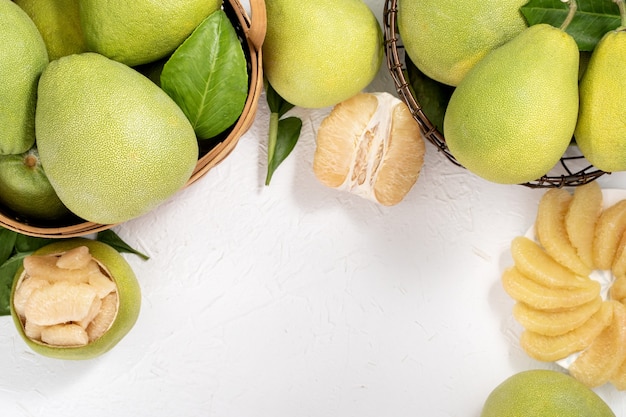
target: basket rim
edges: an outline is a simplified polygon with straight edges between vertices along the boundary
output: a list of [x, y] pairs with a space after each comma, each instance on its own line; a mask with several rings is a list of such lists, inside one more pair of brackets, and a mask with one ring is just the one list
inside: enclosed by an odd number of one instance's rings
[[[223, 7], [236, 16], [235, 26], [241, 31], [240, 35], [249, 60], [249, 84], [248, 95], [242, 113], [225, 138], [216, 144], [205, 154], [200, 156], [190, 177], [181, 190], [192, 185], [229, 155], [236, 146], [240, 137], [248, 131], [254, 121], [263, 87], [262, 46], [267, 25], [264, 0], [250, 0], [253, 16], [253, 20], [249, 17], [239, 0], [224, 0]], [[58, 226], [40, 226], [29, 224], [0, 211], [0, 226], [18, 233], [34, 237], [49, 238], [61, 238], [80, 237], [109, 229], [120, 224], [102, 224], [86, 221], [68, 225]]]
[[[418, 124], [425, 138], [432, 144], [453, 164], [465, 169], [461, 163], [453, 156], [446, 144], [445, 137], [433, 124], [424, 113], [415, 96], [404, 72], [405, 65], [402, 60], [399, 50], [403, 48], [397, 26], [398, 0], [385, 0], [383, 15], [383, 32], [387, 67], [394, 82], [398, 95], [407, 105], [411, 113]], [[611, 173], [597, 169], [590, 164], [583, 168], [573, 172], [568, 166], [568, 161], [585, 159], [583, 156], [561, 156], [560, 165], [566, 173], [561, 175], [551, 175], [547, 174], [535, 180], [519, 184], [531, 188], [561, 188], [567, 186], [573, 187], [582, 185], [595, 180], [603, 175]]]

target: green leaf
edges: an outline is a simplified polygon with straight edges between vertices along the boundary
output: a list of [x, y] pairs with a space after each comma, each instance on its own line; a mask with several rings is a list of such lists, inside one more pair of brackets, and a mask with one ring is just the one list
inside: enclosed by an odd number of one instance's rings
[[268, 168], [265, 185], [269, 185], [273, 174], [281, 163], [286, 159], [294, 148], [299, 138], [303, 121], [296, 117], [289, 117], [287, 118], [278, 120], [277, 132], [275, 144], [274, 148], [268, 152]]
[[[578, 9], [572, 21], [565, 30], [576, 40], [580, 51], [592, 51], [597, 43], [605, 33], [620, 26], [621, 20], [618, 5], [611, 0], [577, 0]], [[560, 0], [531, 0], [519, 9], [530, 25], [546, 23], [559, 28], [568, 13], [568, 5]]]
[[232, 24], [223, 10], [218, 10], [207, 17], [171, 56], [164, 65], [161, 74], [161, 87], [179, 106], [190, 121], [199, 139], [207, 139], [215, 137], [233, 125], [242, 113], [248, 94], [248, 80], [247, 63], [241, 43]]
[[10, 295], [13, 283], [14, 277], [18, 269], [22, 264], [23, 259], [33, 252], [23, 252], [15, 255], [10, 258], [0, 266], [0, 315], [10, 315]]
[[96, 236], [96, 240], [100, 241], [107, 244], [115, 249], [119, 252], [131, 253], [140, 256], [143, 260], [147, 260], [150, 258], [144, 254], [133, 248], [125, 242], [111, 229], [106, 229], [108, 230], [100, 231]]
[[14, 253], [31, 252], [36, 250], [54, 241], [54, 239], [50, 238], [34, 237], [22, 234], [18, 234], [16, 238], [15, 247]]
[[4, 263], [5, 261], [9, 259], [13, 252], [15, 245], [16, 240], [18, 233], [8, 229], [0, 227], [0, 264]]
[[284, 99], [278, 94], [266, 79], [264, 85], [266, 93], [266, 98], [270, 112], [278, 114], [279, 119], [288, 111], [295, 106]]

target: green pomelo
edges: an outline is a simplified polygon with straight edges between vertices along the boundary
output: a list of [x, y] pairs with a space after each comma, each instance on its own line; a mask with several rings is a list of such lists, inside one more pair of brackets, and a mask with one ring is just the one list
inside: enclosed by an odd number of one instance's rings
[[79, 7], [81, 23], [87, 44], [90, 50], [131, 66], [152, 62], [171, 54], [207, 16], [221, 7], [222, 0], [163, 0], [159, 1], [139, 0], [130, 2], [123, 0], [110, 0], [105, 2], [100, 0], [81, 0]]
[[519, 9], [529, 0], [510, 0], [488, 1], [474, 0], [461, 2], [457, 0], [398, 0], [398, 30], [407, 54], [419, 69], [432, 79], [453, 86], [457, 86], [470, 69], [489, 52], [522, 32], [528, 26]]
[[626, 170], [626, 120], [624, 107], [626, 102], [626, 28], [621, 30], [611, 31], [604, 35], [593, 51], [586, 70], [583, 75], [580, 85], [580, 105], [578, 121], [574, 135], [578, 146], [586, 159], [599, 169], [609, 172]]
[[58, 241], [45, 246], [33, 253], [37, 255], [54, 255], [62, 253], [80, 246], [87, 246], [92, 256], [108, 273], [116, 283], [118, 300], [118, 310], [114, 320], [110, 327], [102, 336], [85, 346], [75, 347], [56, 347], [32, 340], [25, 333], [20, 317], [15, 311], [13, 299], [16, 289], [24, 273], [23, 266], [19, 268], [15, 276], [12, 288], [10, 305], [12, 318], [21, 337], [32, 350], [44, 356], [60, 359], [73, 360], [83, 360], [95, 358], [107, 352], [117, 345], [128, 332], [134, 327], [139, 315], [141, 303], [141, 289], [133, 270], [121, 254], [107, 244], [94, 240], [82, 238], [73, 238]]
[[46, 46], [37, 28], [26, 12], [13, 2], [9, 0], [0, 0], [0, 14], [2, 21], [0, 28], [0, 101], [2, 108], [0, 112], [0, 125], [2, 129], [0, 140], [0, 154], [19, 154], [25, 152], [32, 147], [35, 141], [35, 126], [34, 128], [37, 83], [42, 72], [48, 63], [48, 58]]
[[86, 53], [64, 57], [52, 62], [43, 73], [39, 84], [36, 120], [37, 143], [42, 165], [59, 198], [76, 215], [92, 222], [107, 224], [123, 222], [147, 213], [170, 197], [185, 185], [194, 170], [198, 156], [198, 145], [193, 128], [181, 110], [167, 94], [148, 79], [130, 67], [95, 53]]
[[504, 381], [491, 392], [484, 404], [481, 417], [519, 417], [523, 416], [548, 417], [616, 417], [608, 405], [593, 391], [571, 376], [553, 370], [530, 370], [515, 374]]
[[14, 155], [0, 155], [0, 202], [13, 211], [19, 218], [24, 218], [28, 221], [34, 220], [41, 221], [51, 221], [71, 216], [71, 212], [63, 204], [56, 194], [41, 166], [37, 150], [34, 146], [24, 154]]
[[574, 39], [562, 30], [546, 24], [533, 25], [507, 43], [492, 51], [474, 66], [454, 91], [449, 102], [444, 119], [444, 133], [448, 147], [456, 159], [470, 171], [489, 181], [506, 184], [518, 184], [537, 179], [546, 174], [556, 165], [571, 141], [578, 115], [578, 83], [579, 51]]
[[334, 105], [353, 96], [369, 85], [380, 69], [383, 53], [381, 28], [371, 9], [361, 0], [321, 0], [304, 2], [293, 0], [267, 0], [267, 33], [263, 46], [264, 62], [264, 72], [269, 82], [279, 95], [292, 104], [305, 108], [320, 108]]
[[54, 60], [70, 54], [86, 52], [87, 49], [80, 24], [79, 11], [79, 0], [15, 0], [15, 3], [19, 5], [31, 18], [39, 30], [47, 48], [49, 59]]

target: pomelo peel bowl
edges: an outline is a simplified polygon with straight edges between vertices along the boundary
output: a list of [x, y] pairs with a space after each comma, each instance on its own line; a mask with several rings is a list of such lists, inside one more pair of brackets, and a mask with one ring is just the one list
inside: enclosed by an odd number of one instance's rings
[[[266, 26], [264, 1], [256, 0], [250, 2], [253, 19], [252, 20], [238, 0], [227, 0], [222, 3], [222, 8], [235, 30], [246, 60], [245, 64], [248, 75], [248, 94], [240, 116], [233, 124], [219, 135], [209, 140], [198, 141], [198, 150], [185, 175], [185, 181], [181, 181], [170, 197], [175, 195], [176, 191], [194, 183], [211, 169], [226, 158], [235, 147], [239, 139], [250, 127], [254, 119], [263, 85], [261, 47], [264, 40]], [[36, 220], [30, 219], [0, 207], [0, 226], [29, 236], [60, 238], [83, 236], [107, 229], [126, 220], [88, 219], [79, 215], [58, 221]], [[155, 185], [146, 183], [145, 189]], [[174, 159], [170, 154], [170, 159]]]
[[85, 238], [72, 238], [57, 241], [41, 248], [25, 259], [23, 264], [16, 273], [11, 292], [10, 306], [13, 320], [20, 336], [33, 351], [51, 358], [75, 360], [92, 359], [109, 351], [133, 328], [139, 315], [141, 303], [141, 290], [134, 272], [122, 255], [105, 243]]

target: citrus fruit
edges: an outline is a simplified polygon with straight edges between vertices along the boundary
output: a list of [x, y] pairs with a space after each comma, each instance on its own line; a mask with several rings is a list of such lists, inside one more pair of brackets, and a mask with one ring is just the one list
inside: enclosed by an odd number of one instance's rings
[[31, 148], [35, 142], [35, 130], [34, 126], [37, 84], [39, 78], [48, 61], [46, 46], [37, 28], [26, 12], [13, 2], [9, 0], [0, 0], [0, 13], [2, 20], [0, 27], [0, 87], [0, 102], [3, 103], [0, 113], [0, 126], [2, 126], [2, 134], [0, 138], [0, 154], [21, 154]]
[[54, 60], [70, 54], [86, 52], [87, 49], [80, 24], [79, 9], [79, 0], [15, 0], [15, 3], [19, 5], [31, 18], [39, 30], [47, 48], [49, 60]]
[[313, 167], [316, 177], [324, 184], [330, 187], [351, 192], [387, 206], [394, 205], [401, 201], [417, 180], [424, 161], [425, 145], [417, 123], [405, 103], [388, 93], [361, 93], [336, 105], [320, 125], [317, 133]]
[[573, 272], [556, 261], [536, 242], [524, 236], [518, 236], [511, 241], [510, 249], [515, 266], [525, 276], [542, 285], [552, 287], [577, 287], [587, 285], [588, 278], [577, 275]]
[[587, 68], [582, 77], [580, 84], [580, 112], [578, 122], [574, 133], [577, 144], [581, 152], [595, 167], [608, 172], [626, 170], [626, 145], [623, 139], [626, 135], [626, 124], [623, 118], [623, 104], [626, 100], [626, 68], [623, 64], [626, 60], [626, 27], [622, 25], [619, 29], [608, 31], [596, 45], [591, 55]]
[[69, 216], [70, 212], [59, 199], [42, 168], [37, 149], [34, 147], [23, 154], [15, 155], [0, 155], [0, 202], [13, 211], [18, 217], [30, 220], [39, 220], [43, 221], [60, 219]]
[[606, 301], [613, 309], [612, 319], [610, 323], [574, 361], [569, 368], [570, 374], [587, 386], [590, 387], [596, 387], [605, 384], [617, 370], [622, 363], [626, 360], [626, 306], [617, 301]]
[[23, 264], [16, 273], [11, 293], [11, 314], [19, 334], [33, 351], [48, 357], [74, 360], [94, 358], [110, 350], [132, 329], [139, 315], [141, 300], [140, 288], [133, 270], [124, 258], [113, 248], [102, 242], [83, 238], [71, 238], [52, 243], [26, 257]]
[[97, 0], [81, 0], [79, 4], [80, 20], [87, 46], [91, 50], [131, 66], [148, 63], [167, 56], [175, 50], [209, 14], [219, 9], [222, 4], [221, 0], [169, 0], [155, 1], [141, 0], [129, 2], [122, 0], [110, 0], [105, 2]]
[[198, 144], [193, 128], [181, 110], [166, 93], [144, 76], [127, 66], [98, 54], [89, 52], [67, 56], [51, 62], [42, 75], [39, 84], [36, 120], [37, 143], [42, 165], [50, 182], [61, 200], [73, 213], [86, 220], [106, 224], [119, 223], [145, 214], [166, 200], [185, 185], [194, 169], [198, 159]]
[[579, 275], [587, 277], [593, 270], [582, 261], [578, 255], [577, 251], [570, 241], [567, 230], [565, 220], [570, 204], [573, 198], [569, 191], [561, 188], [553, 188], [544, 193], [539, 202], [537, 214], [535, 222], [535, 229], [538, 241], [544, 247], [545, 251], [561, 264], [567, 267]]
[[453, 92], [445, 113], [443, 130], [449, 150], [459, 163], [473, 173], [491, 182], [507, 184], [517, 184], [535, 180], [546, 174], [556, 165], [571, 142], [578, 115], [578, 69], [579, 51], [575, 40], [565, 32], [548, 24], [537, 24], [526, 29], [509, 41], [490, 52], [469, 71]]
[[594, 263], [598, 269], [610, 270], [614, 261], [620, 241], [626, 229], [626, 200], [622, 200], [606, 208], [601, 214], [596, 225], [593, 246], [593, 255]]
[[607, 404], [595, 392], [572, 377], [558, 371], [534, 369], [517, 373], [511, 376], [498, 385], [488, 396], [483, 406], [481, 417], [519, 417], [523, 416], [560, 417], [615, 417], [615, 415]]
[[380, 69], [383, 56], [383, 41], [381, 28], [371, 9], [361, 0], [321, 0], [304, 2], [292, 0], [266, 0], [267, 20], [267, 31], [263, 46], [263, 56], [264, 72], [269, 82], [278, 94], [293, 105], [308, 108], [318, 108], [332, 106], [353, 96], [369, 85]]
[[458, 85], [468, 71], [490, 51], [510, 40], [528, 26], [519, 9], [522, 5], [527, 4], [527, 0], [507, 0], [495, 2], [476, 1], [462, 2], [451, 0], [398, 0], [398, 29], [408, 55], [420, 70], [432, 79], [453, 86]]
[[547, 310], [536, 309], [524, 303], [520, 302], [515, 303], [513, 310], [513, 316], [524, 328], [532, 332], [548, 336], [557, 336], [571, 331], [585, 323], [589, 318], [599, 310], [603, 301], [599, 295], [593, 300], [581, 305], [570, 308]]
[[593, 254], [593, 245], [596, 223], [603, 209], [603, 199], [601, 189], [597, 182], [593, 181], [575, 188], [573, 196], [565, 216], [565, 226], [569, 240], [577, 252], [579, 258], [589, 269], [594, 269]]
[[574, 353], [580, 352], [588, 347], [593, 341], [610, 323], [612, 318], [613, 310], [609, 304], [603, 302], [599, 310], [580, 326], [566, 333], [554, 336], [549, 336], [524, 329], [520, 338], [520, 344], [524, 351], [531, 357], [540, 361], [550, 362], [560, 360]]

